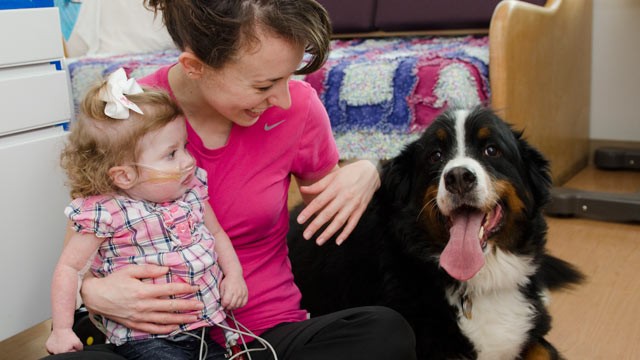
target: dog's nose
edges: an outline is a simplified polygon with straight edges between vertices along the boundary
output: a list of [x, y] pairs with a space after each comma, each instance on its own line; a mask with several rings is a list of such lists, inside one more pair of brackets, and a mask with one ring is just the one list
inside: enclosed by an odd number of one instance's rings
[[471, 190], [476, 184], [477, 180], [476, 176], [472, 171], [465, 167], [460, 166], [450, 169], [445, 175], [445, 187], [449, 192], [461, 195]]

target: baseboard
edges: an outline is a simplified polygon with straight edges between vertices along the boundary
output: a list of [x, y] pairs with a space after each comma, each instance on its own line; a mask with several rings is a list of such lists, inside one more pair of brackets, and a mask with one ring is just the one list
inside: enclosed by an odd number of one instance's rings
[[617, 147], [633, 149], [640, 149], [640, 141], [624, 141], [610, 140], [594, 139], [590, 139], [589, 144], [589, 164], [593, 166], [593, 160], [594, 156], [593, 156], [596, 149], [606, 147]]

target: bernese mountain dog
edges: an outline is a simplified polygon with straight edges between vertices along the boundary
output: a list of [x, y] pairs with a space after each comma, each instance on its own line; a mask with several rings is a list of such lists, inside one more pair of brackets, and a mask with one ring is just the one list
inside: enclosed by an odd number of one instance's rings
[[401, 153], [383, 166], [380, 187], [350, 237], [339, 247], [332, 240], [321, 246], [302, 238], [303, 227], [295, 223], [296, 213], [292, 212], [288, 241], [295, 280], [302, 293], [302, 306], [315, 316], [346, 308], [367, 305], [382, 305], [395, 309], [408, 320], [415, 332], [418, 359], [560, 359], [560, 354], [544, 337], [550, 329], [551, 319], [546, 306], [549, 291], [579, 283], [584, 276], [570, 264], [548, 254], [545, 248], [547, 227], [542, 208], [549, 202], [551, 182], [548, 161], [517, 132], [488, 108], [480, 107], [469, 110], [449, 110], [440, 115], [419, 139], [406, 146]]

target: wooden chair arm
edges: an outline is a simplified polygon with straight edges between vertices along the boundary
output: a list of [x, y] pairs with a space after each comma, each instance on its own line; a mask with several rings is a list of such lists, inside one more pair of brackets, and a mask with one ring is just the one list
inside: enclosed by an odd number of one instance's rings
[[551, 160], [551, 168], [554, 181], [558, 186], [588, 164], [589, 119], [590, 109], [592, 0], [549, 0], [544, 7], [513, 0], [503, 0], [495, 9], [489, 30], [490, 44], [490, 81], [492, 93], [492, 107], [518, 128], [524, 130], [525, 136]]

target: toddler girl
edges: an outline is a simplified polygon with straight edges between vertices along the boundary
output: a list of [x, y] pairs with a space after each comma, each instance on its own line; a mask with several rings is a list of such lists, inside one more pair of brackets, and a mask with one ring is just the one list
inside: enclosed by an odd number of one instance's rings
[[196, 313], [197, 321], [183, 325], [171, 334], [157, 335], [131, 329], [103, 317], [102, 323], [110, 342], [118, 346], [118, 352], [132, 359], [144, 353], [151, 358], [177, 358], [186, 351], [181, 341], [192, 342], [193, 337], [204, 337], [193, 330], [220, 323], [225, 319], [225, 309], [232, 310], [245, 305], [247, 301], [247, 288], [243, 278], [242, 269], [229, 238], [222, 228], [209, 204], [205, 171], [195, 166], [195, 161], [186, 149], [187, 135], [185, 120], [180, 110], [166, 93], [142, 88], [132, 79], [127, 79], [123, 68], [108, 76], [107, 81], [89, 90], [82, 104], [78, 121], [73, 123], [68, 143], [62, 154], [62, 165], [67, 174], [73, 200], [65, 210], [76, 232], [66, 244], [53, 275], [52, 290], [53, 330], [45, 345], [50, 354], [82, 350], [82, 344], [72, 330], [79, 276], [89, 267], [95, 276], [103, 277], [121, 268], [141, 264], [152, 264], [170, 267], [164, 277], [144, 280], [153, 283], [187, 282], [198, 289], [184, 297], [195, 297], [203, 303], [203, 309]]

